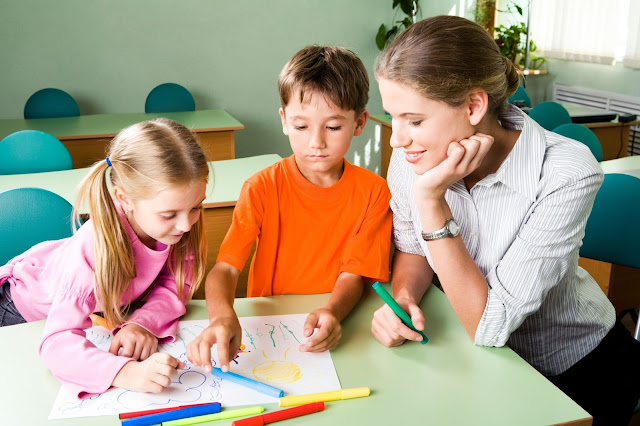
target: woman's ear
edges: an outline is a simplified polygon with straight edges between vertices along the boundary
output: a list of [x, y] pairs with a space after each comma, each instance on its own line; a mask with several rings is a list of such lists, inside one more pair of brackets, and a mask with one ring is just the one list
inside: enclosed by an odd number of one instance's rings
[[468, 110], [470, 125], [477, 126], [486, 114], [488, 110], [488, 95], [484, 90], [480, 89], [474, 89], [469, 93], [468, 98]]

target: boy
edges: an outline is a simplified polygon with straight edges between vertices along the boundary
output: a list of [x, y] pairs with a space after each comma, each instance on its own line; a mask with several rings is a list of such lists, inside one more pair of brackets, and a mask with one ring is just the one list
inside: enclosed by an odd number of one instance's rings
[[341, 337], [341, 322], [358, 302], [363, 290], [363, 279], [387, 281], [391, 225], [390, 194], [385, 180], [371, 172], [348, 163], [344, 158], [353, 137], [361, 134], [368, 118], [366, 107], [369, 85], [366, 71], [358, 56], [345, 48], [309, 46], [295, 54], [279, 74], [278, 87], [282, 106], [279, 111], [284, 133], [289, 137], [293, 155], [259, 172], [245, 182], [235, 209], [232, 224], [221, 246], [217, 262], [206, 278], [206, 296], [210, 325], [187, 348], [188, 359], [208, 372], [211, 368], [211, 347], [217, 343], [220, 367], [226, 372], [241, 343], [242, 331], [233, 308], [236, 283], [256, 239], [257, 244], [249, 275], [247, 297], [293, 294], [331, 293], [328, 302], [310, 313], [305, 321], [303, 334], [309, 338], [317, 327], [318, 332], [300, 347], [301, 351], [318, 352], [334, 348]]

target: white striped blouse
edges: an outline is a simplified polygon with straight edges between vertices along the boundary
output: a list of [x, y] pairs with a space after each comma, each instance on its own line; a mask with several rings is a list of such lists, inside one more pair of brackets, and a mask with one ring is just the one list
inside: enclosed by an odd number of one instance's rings
[[[585, 145], [545, 130], [515, 106], [499, 118], [504, 128], [523, 130], [510, 154], [496, 172], [482, 179], [468, 192], [462, 180], [449, 187], [444, 197], [460, 227], [462, 238], [467, 249], [486, 278], [489, 286], [487, 303], [475, 335], [475, 344], [485, 346], [502, 346], [506, 344], [544, 375], [551, 376], [562, 373], [596, 347], [616, 321], [614, 308], [592, 277], [577, 264], [586, 222], [596, 194], [603, 180], [603, 175], [598, 163]], [[412, 189], [416, 176], [400, 149], [395, 149], [388, 169], [388, 183], [391, 190], [395, 246], [401, 251], [425, 256], [433, 269], [428, 249], [420, 234], [422, 228]]]

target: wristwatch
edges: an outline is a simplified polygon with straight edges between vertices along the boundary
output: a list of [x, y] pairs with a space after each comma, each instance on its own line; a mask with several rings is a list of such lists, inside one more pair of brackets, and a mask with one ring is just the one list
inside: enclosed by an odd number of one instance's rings
[[451, 218], [447, 220], [443, 228], [439, 230], [432, 232], [422, 232], [422, 238], [426, 241], [431, 241], [440, 239], [444, 238], [455, 237], [459, 235], [460, 231], [459, 226], [455, 220]]

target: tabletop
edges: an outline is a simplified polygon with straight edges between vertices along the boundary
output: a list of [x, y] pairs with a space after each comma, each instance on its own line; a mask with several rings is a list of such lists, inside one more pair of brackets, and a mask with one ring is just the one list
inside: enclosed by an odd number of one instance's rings
[[605, 174], [610, 173], [619, 173], [631, 175], [640, 178], [640, 154], [635, 156], [631, 156], [614, 159], [600, 162], [600, 166]]
[[[226, 160], [212, 161], [208, 163], [212, 171], [213, 180], [210, 176], [207, 188], [207, 196], [203, 204], [205, 208], [235, 205], [240, 193], [241, 187], [245, 180], [260, 170], [282, 159], [277, 153], [257, 156]], [[19, 187], [35, 187], [49, 190], [63, 197], [73, 205], [77, 194], [77, 186], [90, 168], [82, 168], [62, 171], [11, 175], [0, 175], [0, 192]]]
[[53, 135], [60, 139], [83, 139], [89, 137], [101, 138], [114, 136], [125, 127], [139, 122], [161, 117], [172, 119], [197, 132], [231, 130], [244, 129], [243, 125], [226, 111], [221, 109], [180, 112], [160, 113], [127, 113], [84, 115], [73, 117], [33, 119], [0, 119], [0, 139], [16, 131], [30, 129], [40, 130]]
[[[426, 345], [411, 341], [397, 348], [386, 348], [374, 339], [370, 331], [372, 313], [383, 304], [380, 298], [367, 286], [362, 301], [343, 323], [343, 336], [340, 344], [331, 354], [342, 388], [369, 386], [372, 396], [350, 400], [327, 402], [325, 411], [290, 420], [286, 424], [315, 425], [394, 425], [417, 422], [435, 425], [505, 425], [590, 424], [589, 415], [516, 354], [508, 348], [487, 348], [473, 345], [442, 292], [432, 285], [420, 304], [426, 315], [426, 333], [430, 340]], [[3, 384], [0, 388], [0, 403], [3, 425], [120, 425], [116, 416], [107, 416], [46, 421], [60, 386], [38, 357], [37, 350], [44, 321], [30, 323], [0, 328], [0, 336], [3, 342], [0, 357], [3, 368]], [[314, 295], [291, 295], [262, 298], [235, 299], [235, 308], [239, 316], [253, 316], [309, 312], [329, 299], [327, 294]], [[204, 300], [189, 302], [185, 320], [207, 318]], [[266, 411], [279, 410], [275, 404], [265, 404]], [[210, 424], [229, 425], [232, 420], [223, 420]]]

